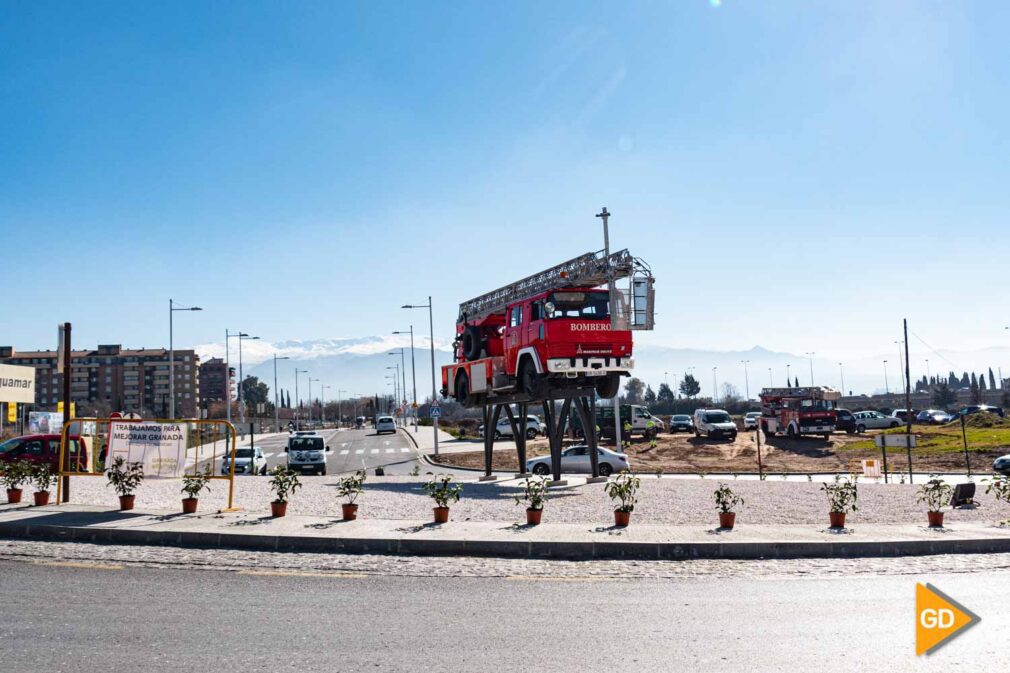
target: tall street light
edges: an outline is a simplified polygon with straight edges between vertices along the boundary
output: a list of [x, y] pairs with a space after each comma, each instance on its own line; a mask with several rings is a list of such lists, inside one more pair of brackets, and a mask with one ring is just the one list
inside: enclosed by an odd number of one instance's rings
[[[400, 371], [401, 379], [401, 387], [400, 391], [405, 407], [406, 405], [406, 392], [405, 375], [406, 371], [405, 362], [405, 349], [401, 348], [389, 352], [389, 355], [395, 355], [399, 354], [401, 359], [401, 367]], [[406, 411], [405, 409], [404, 422], [406, 426]]]
[[275, 432], [280, 432], [279, 417], [279, 395], [277, 379], [277, 364], [278, 360], [290, 360], [289, 356], [278, 357], [275, 352], [273, 356], [274, 392], [275, 390]]
[[309, 401], [308, 420], [311, 426], [312, 419], [313, 399], [311, 393], [311, 386], [312, 382], [318, 382], [321, 380], [317, 378], [308, 377], [308, 391]]
[[[394, 371], [394, 400], [395, 404], [394, 408], [399, 408], [400, 404], [400, 399], [401, 393], [399, 389], [400, 383], [400, 368], [399, 363], [394, 363], [394, 366], [387, 366], [386, 369]], [[389, 353], [392, 355], [396, 355], [396, 353]]]
[[342, 393], [350, 392], [344, 389], [338, 389], [337, 392], [337, 428], [339, 428], [342, 421]]
[[298, 384], [299, 382], [299, 375], [302, 373], [308, 374], [308, 370], [301, 370], [296, 367], [295, 372], [296, 401], [295, 404], [295, 420], [296, 430], [300, 430], [300, 400]]
[[712, 367], [713, 377], [713, 384], [714, 392], [713, 401], [717, 403], [718, 401], [718, 397], [717, 374], [717, 366]]
[[[170, 389], [169, 393], [170, 397], [169, 418], [175, 420], [175, 390], [174, 359], [173, 319], [174, 312], [181, 311], [202, 311], [202, 307], [184, 307], [176, 308], [173, 301], [170, 297], [170, 352], [169, 356], [170, 364]], [[67, 416], [69, 419], [69, 411]]]
[[250, 336], [246, 334], [238, 334], [239, 346], [239, 402], [240, 420], [244, 425], [245, 421], [245, 403], [243, 391], [244, 384], [242, 354], [242, 342], [245, 340], [259, 340], [260, 336]]
[[329, 385], [324, 384], [320, 386], [321, 390], [321, 421], [325, 426], [325, 390], [333, 387]]
[[791, 363], [786, 365], [787, 369], [787, 388], [792, 388], [791, 372], [790, 371], [791, 367]]
[[[431, 355], [431, 377], [432, 385], [431, 398], [433, 404], [437, 404], [436, 387], [435, 354], [433, 334], [433, 316], [431, 296], [428, 296], [428, 304], [418, 305], [408, 304], [401, 307], [405, 309], [412, 309], [427, 308], [429, 312], [430, 341]], [[433, 419], [434, 447], [434, 454], [438, 455], [439, 450], [438, 437], [439, 419], [436, 415]]]
[[885, 395], [889, 395], [889, 388], [888, 379], [887, 366], [888, 360], [884, 359], [883, 363], [885, 382]]
[[[411, 324], [409, 330], [411, 346], [411, 359], [412, 365], [411, 370], [412, 374], [413, 404], [413, 412], [414, 416], [415, 430], [417, 425], [417, 397], [416, 378], [415, 355], [413, 328]], [[401, 335], [405, 333], [402, 331], [394, 331], [393, 335]]]
[[841, 386], [841, 390], [843, 397], [845, 394], [844, 377], [843, 364], [842, 362], [838, 362], [839, 367]]
[[[240, 331], [234, 332], [226, 328], [226, 355], [225, 359], [226, 369], [226, 417], [229, 424], [231, 423], [230, 372], [231, 372], [230, 363], [230, 339], [233, 338], [247, 337], [248, 335]], [[242, 394], [239, 389], [239, 396]]]
[[746, 398], [749, 402], [750, 399], [749, 390], [749, 378], [747, 365], [751, 361], [747, 360], [740, 360], [744, 367], [745, 377], [745, 382]]
[[809, 361], [811, 386], [815, 385], [814, 384], [814, 379], [813, 372], [812, 357], [817, 353], [813, 352], [806, 352], [805, 354], [808, 358]]

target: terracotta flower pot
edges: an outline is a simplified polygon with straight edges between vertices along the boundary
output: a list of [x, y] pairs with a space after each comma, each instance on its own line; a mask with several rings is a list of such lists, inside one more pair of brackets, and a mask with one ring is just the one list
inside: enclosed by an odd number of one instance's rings
[[944, 512], [940, 511], [933, 512], [933, 511], [927, 512], [928, 522], [929, 527], [934, 528], [942, 528], [943, 524]]
[[123, 495], [119, 496], [120, 506], [120, 510], [124, 511], [127, 510], [131, 510], [134, 508], [135, 500], [135, 495], [131, 494], [132, 495]]
[[48, 505], [50, 496], [50, 491], [33, 492], [35, 506], [43, 506]]
[[286, 516], [287, 502], [280, 502], [274, 501], [270, 503], [271, 505], [271, 510], [272, 516], [276, 518], [282, 517]]
[[719, 512], [719, 524], [721, 529], [731, 530], [734, 529], [736, 513], [734, 512]]
[[16, 504], [21, 502], [22, 494], [22, 489], [7, 489], [7, 499], [8, 503], [12, 504]]
[[527, 508], [526, 512], [527, 524], [532, 526], [539, 525], [542, 519], [543, 509], [535, 509]]
[[627, 511], [615, 510], [614, 512], [615, 526], [620, 527], [627, 527], [630, 523], [630, 518], [631, 512]]
[[342, 512], [343, 520], [348, 521], [356, 520], [357, 516], [358, 505], [356, 504], [342, 503]]
[[830, 528], [845, 528], [845, 523], [846, 513], [842, 512], [829, 512]]
[[446, 507], [433, 507], [434, 515], [434, 523], [443, 524], [448, 522], [449, 516], [450, 508]]
[[196, 513], [198, 505], [198, 498], [183, 498], [182, 501], [182, 514], [192, 514]]

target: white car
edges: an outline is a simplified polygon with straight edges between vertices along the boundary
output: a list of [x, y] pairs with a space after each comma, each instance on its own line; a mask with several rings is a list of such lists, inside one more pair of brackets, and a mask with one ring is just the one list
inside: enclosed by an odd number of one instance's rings
[[719, 409], [699, 409], [694, 412], [694, 426], [696, 437], [704, 435], [709, 438], [725, 437], [735, 441], [738, 431], [736, 425], [727, 411]]
[[[561, 454], [561, 470], [565, 473], [591, 473], [591, 458], [588, 445], [581, 444], [565, 448]], [[615, 452], [598, 446], [599, 475], [608, 476], [616, 472], [630, 469], [627, 455]], [[546, 455], [526, 461], [526, 471], [538, 475], [548, 475], [552, 471], [550, 455]]]
[[745, 414], [743, 418], [743, 426], [745, 430], [750, 430], [757, 429], [761, 415], [761, 411], [752, 411]]
[[[257, 446], [253, 448], [245, 447], [236, 448], [235, 471], [236, 475], [242, 474], [267, 475], [267, 461], [261, 448]], [[230, 463], [230, 455], [226, 455], [222, 460], [221, 469], [221, 475], [229, 475], [231, 470]]]
[[879, 429], [894, 428], [903, 424], [898, 418], [888, 416], [876, 411], [858, 411], [853, 414], [855, 421], [857, 433], [862, 433], [869, 429]]
[[375, 427], [377, 435], [385, 432], [389, 432], [395, 434], [397, 431], [396, 425], [394, 419], [390, 416], [381, 416], [376, 419]]
[[[526, 434], [527, 439], [532, 439], [543, 432], [541, 421], [537, 416], [531, 415], [527, 415]], [[507, 417], [499, 419], [494, 435], [495, 440], [504, 437], [512, 437], [512, 428]], [[478, 427], [478, 432], [481, 437], [485, 436], [483, 424]]]

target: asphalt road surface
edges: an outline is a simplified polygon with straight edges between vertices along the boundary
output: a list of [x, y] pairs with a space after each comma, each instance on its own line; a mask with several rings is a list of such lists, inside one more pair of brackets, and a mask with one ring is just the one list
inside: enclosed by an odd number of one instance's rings
[[[318, 431], [331, 450], [327, 455], [327, 474], [351, 472], [357, 469], [372, 469], [378, 466], [384, 466], [389, 474], [408, 474], [417, 462], [418, 453], [411, 442], [402, 433], [377, 435], [373, 429], [356, 430], [343, 429]], [[261, 447], [267, 460], [268, 470], [286, 464], [287, 454], [283, 452], [287, 444], [288, 434], [270, 435], [254, 438], [255, 445]], [[248, 447], [250, 439], [247, 435], [237, 446]]]
[[[108, 565], [4, 562], [0, 562], [0, 656], [4, 672], [231, 671], [566, 671], [889, 671], [998, 671], [1010, 664], [1005, 639], [1010, 620], [1006, 572], [940, 574], [927, 577], [752, 578], [607, 581], [590, 577], [564, 581], [519, 576], [483, 578], [400, 577], [347, 574], [292, 575], [282, 571], [165, 570]], [[929, 581], [980, 615], [982, 622], [930, 657], [914, 657], [914, 582]]]

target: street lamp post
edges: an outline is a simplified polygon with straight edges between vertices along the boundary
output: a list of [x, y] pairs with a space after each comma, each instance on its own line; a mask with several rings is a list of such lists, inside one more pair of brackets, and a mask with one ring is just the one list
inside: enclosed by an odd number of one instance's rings
[[[179, 311], [202, 311], [202, 308], [197, 306], [176, 308], [173, 301], [170, 297], [170, 347], [169, 351], [170, 371], [169, 393], [170, 397], [169, 416], [171, 420], [175, 420], [175, 387], [174, 364], [174, 347], [173, 320], [174, 312]], [[69, 410], [66, 418], [70, 417]]]
[[245, 424], [245, 403], [243, 391], [244, 381], [243, 372], [242, 349], [242, 341], [247, 340], [258, 340], [260, 336], [253, 336], [238, 334], [239, 344], [239, 382], [238, 386], [240, 419], [241, 423]]
[[[410, 340], [411, 344], [411, 359], [412, 365], [411, 370], [412, 374], [413, 406], [413, 411], [415, 430], [417, 429], [417, 399], [416, 378], [415, 355], [413, 329], [412, 323], [409, 327]], [[394, 331], [393, 334], [396, 335], [403, 334], [403, 331]]]
[[331, 388], [332, 386], [324, 384], [320, 386], [321, 390], [321, 423], [325, 426], [325, 390]]
[[791, 363], [786, 365], [787, 369], [787, 388], [792, 388], [791, 372], [790, 371], [791, 367]]
[[230, 338], [238, 337], [247, 335], [240, 331], [235, 334], [226, 328], [226, 355], [225, 359], [226, 371], [226, 418], [228, 423], [231, 424], [230, 371]]
[[289, 360], [290, 356], [285, 356], [279, 357], [274, 353], [273, 358], [274, 387], [275, 395], [275, 432], [280, 432], [279, 417], [279, 396], [277, 378], [277, 360]]
[[812, 361], [812, 357], [817, 353], [813, 352], [807, 352], [804, 354], [808, 357], [810, 370], [811, 384], [809, 385], [813, 386], [814, 384], [813, 368]]
[[888, 360], [884, 359], [883, 362], [885, 382], [885, 395], [889, 395], [889, 388], [888, 381], [887, 366]]
[[843, 366], [843, 362], [838, 362], [839, 367], [841, 386], [841, 390], [843, 397], [845, 394], [844, 377]]
[[772, 367], [768, 367], [769, 379], [769, 383], [770, 387], [774, 388], [773, 377], [773, 372]]
[[349, 392], [344, 389], [337, 389], [337, 417], [336, 421], [337, 425], [337, 428], [339, 428], [342, 421], [342, 393]]
[[301, 370], [296, 367], [295, 374], [296, 399], [295, 404], [295, 422], [296, 430], [300, 430], [300, 400], [298, 382], [299, 384], [299, 376], [302, 372], [308, 374], [308, 370]]
[[308, 420], [311, 426], [312, 419], [313, 399], [311, 393], [311, 386], [312, 382], [318, 382], [321, 380], [317, 378], [308, 377], [308, 393], [309, 399]]
[[[400, 407], [400, 403], [401, 393], [399, 388], [401, 376], [400, 375], [400, 367], [399, 363], [394, 363], [394, 366], [387, 366], [386, 369], [394, 371], [394, 410]], [[396, 355], [396, 353], [389, 353], [392, 355]]]
[[714, 390], [713, 401], [717, 403], [719, 398], [718, 397], [717, 374], [717, 366], [712, 367], [713, 377], [713, 386]]
[[[429, 312], [430, 340], [431, 355], [432, 403], [437, 404], [436, 387], [435, 354], [433, 334], [433, 314], [431, 296], [429, 296], [427, 305], [413, 305], [409, 304], [401, 307], [406, 309], [427, 308]], [[434, 454], [438, 455], [439, 450], [438, 439], [439, 417], [433, 417], [434, 445]]]
[[[406, 388], [405, 375], [406, 371], [405, 362], [405, 349], [399, 348], [389, 353], [389, 355], [395, 355], [399, 354], [401, 358], [401, 367], [399, 371], [401, 378], [401, 387], [400, 391], [404, 405], [406, 407]], [[404, 409], [404, 428], [406, 425], [406, 409]]]
[[749, 390], [749, 378], [747, 365], [751, 361], [747, 360], [740, 360], [744, 367], [745, 377], [745, 384], [746, 398], [749, 402], [750, 399]]

